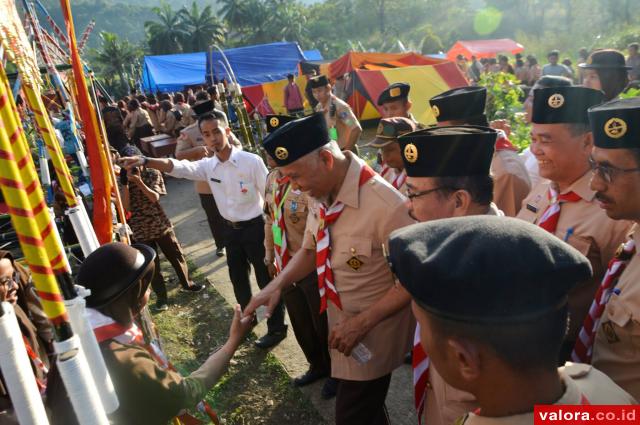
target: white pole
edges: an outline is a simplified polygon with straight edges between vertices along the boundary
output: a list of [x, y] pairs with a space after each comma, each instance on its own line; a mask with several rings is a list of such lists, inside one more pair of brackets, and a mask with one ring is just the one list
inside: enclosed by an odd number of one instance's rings
[[100, 246], [90, 221], [88, 217], [81, 197], [77, 197], [77, 207], [66, 209], [65, 214], [69, 216], [71, 223], [79, 242], [84, 255], [86, 257]]
[[29, 360], [23, 339], [13, 307], [8, 302], [1, 302], [0, 307], [0, 352], [0, 367], [19, 423], [25, 425], [49, 425], [45, 410]]

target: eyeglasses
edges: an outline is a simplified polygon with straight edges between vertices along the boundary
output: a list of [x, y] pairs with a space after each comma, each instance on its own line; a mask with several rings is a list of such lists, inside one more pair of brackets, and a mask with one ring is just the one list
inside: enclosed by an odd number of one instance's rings
[[607, 183], [612, 183], [616, 175], [621, 174], [633, 172], [640, 172], [640, 168], [623, 169], [607, 165], [598, 164], [592, 157], [589, 157], [589, 162], [592, 172], [597, 175], [601, 178]]
[[0, 286], [3, 286], [10, 287], [14, 284], [18, 282], [18, 277], [17, 273], [15, 273], [10, 277], [8, 277], [0, 278]]
[[411, 200], [418, 197], [423, 196], [436, 191], [441, 190], [456, 190], [454, 189], [449, 187], [443, 186], [439, 187], [438, 187], [427, 190], [416, 192], [407, 192], [407, 197]]

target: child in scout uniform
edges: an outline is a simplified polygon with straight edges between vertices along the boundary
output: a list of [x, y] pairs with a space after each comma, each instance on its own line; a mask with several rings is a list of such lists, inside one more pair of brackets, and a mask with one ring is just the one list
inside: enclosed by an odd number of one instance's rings
[[392, 234], [389, 243], [389, 259], [396, 276], [413, 298], [412, 308], [420, 326], [421, 344], [429, 354], [432, 363], [447, 383], [476, 397], [479, 407], [458, 420], [457, 424], [475, 425], [490, 424], [534, 424], [534, 405], [635, 404], [635, 400], [604, 374], [589, 365], [568, 363], [557, 369], [557, 361], [567, 327], [568, 313], [567, 298], [571, 289], [591, 276], [591, 268], [588, 260], [576, 250], [542, 229], [516, 219], [485, 216], [473, 216], [438, 220], [407, 227]]
[[569, 294], [569, 305], [571, 317], [570, 326], [562, 358], [566, 360], [575, 344], [579, 330], [587, 314], [597, 288], [603, 277], [609, 262], [629, 231], [631, 223], [623, 220], [613, 221], [599, 208], [595, 192], [588, 186], [591, 176], [589, 159], [593, 146], [593, 140], [588, 120], [587, 109], [602, 102], [602, 92], [584, 87], [554, 87], [535, 90], [532, 117], [532, 138], [531, 151], [538, 159], [540, 176], [549, 180], [538, 184], [524, 201], [517, 217], [530, 223], [536, 224], [577, 249], [590, 260], [593, 270], [593, 278], [574, 287]]
[[416, 128], [423, 128], [424, 126], [417, 121], [410, 111], [412, 106], [412, 102], [409, 98], [410, 88], [410, 84], [400, 82], [391, 84], [384, 90], [380, 94], [377, 101], [377, 105], [380, 107], [382, 118], [402, 117], [407, 118], [414, 122]]
[[[508, 216], [515, 216], [519, 210], [522, 201], [530, 191], [531, 185], [528, 173], [523, 163], [517, 154], [517, 150], [508, 139], [503, 131], [499, 130], [494, 156], [491, 167], [491, 172], [494, 178], [494, 201], [500, 209]], [[447, 91], [430, 99], [432, 111], [438, 122], [438, 126], [459, 125], [470, 125], [489, 126], [485, 115], [486, 93], [486, 87], [462, 87]]]

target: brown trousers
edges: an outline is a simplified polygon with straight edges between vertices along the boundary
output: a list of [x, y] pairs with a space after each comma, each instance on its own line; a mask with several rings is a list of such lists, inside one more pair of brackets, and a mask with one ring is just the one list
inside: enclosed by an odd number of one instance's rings
[[384, 404], [390, 383], [391, 373], [376, 379], [367, 381], [361, 381], [339, 380], [336, 399], [335, 421], [336, 425], [389, 425], [390, 421]]
[[330, 374], [331, 366], [328, 348], [328, 325], [326, 312], [320, 315], [320, 300], [317, 275], [315, 271], [283, 292], [283, 299], [290, 318], [291, 324], [297, 341], [310, 365], [310, 369], [316, 371], [324, 371]]
[[[190, 285], [187, 263], [178, 241], [172, 228], [171, 230], [161, 237], [150, 241], [140, 241], [140, 243], [147, 245], [155, 250], [158, 257], [158, 247], [166, 258], [171, 264], [175, 271], [179, 281], [182, 287], [186, 287]], [[157, 297], [158, 302], [167, 302], [167, 289], [160, 270], [160, 260], [156, 257], [154, 276], [151, 285]]]

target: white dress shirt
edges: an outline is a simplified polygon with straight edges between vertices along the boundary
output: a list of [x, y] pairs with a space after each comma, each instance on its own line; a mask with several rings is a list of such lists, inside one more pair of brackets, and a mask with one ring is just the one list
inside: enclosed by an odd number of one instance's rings
[[210, 187], [220, 213], [223, 218], [232, 222], [247, 221], [263, 214], [265, 188], [268, 171], [261, 158], [255, 154], [239, 150], [232, 146], [229, 159], [223, 163], [216, 156], [192, 162], [187, 160], [180, 160], [171, 159], [173, 170], [168, 174], [175, 177], [193, 180], [206, 180]]

